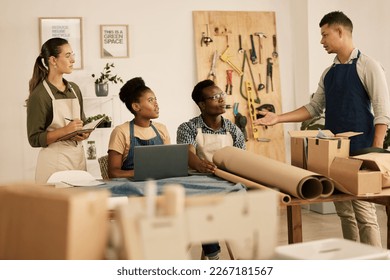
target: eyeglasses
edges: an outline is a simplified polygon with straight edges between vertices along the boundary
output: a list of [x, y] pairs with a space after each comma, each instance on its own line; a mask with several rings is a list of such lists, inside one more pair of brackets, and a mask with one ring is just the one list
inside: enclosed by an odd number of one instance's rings
[[210, 99], [211, 100], [220, 100], [221, 98], [225, 98], [227, 94], [225, 92], [221, 92], [219, 93], [218, 93], [214, 95], [209, 97], [205, 97], [204, 100]]

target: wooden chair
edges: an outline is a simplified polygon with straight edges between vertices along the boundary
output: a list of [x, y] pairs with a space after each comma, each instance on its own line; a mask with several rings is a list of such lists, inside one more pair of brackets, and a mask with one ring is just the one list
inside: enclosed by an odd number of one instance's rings
[[106, 155], [99, 158], [98, 157], [98, 161], [102, 178], [105, 179], [109, 179], [108, 172], [108, 155]]

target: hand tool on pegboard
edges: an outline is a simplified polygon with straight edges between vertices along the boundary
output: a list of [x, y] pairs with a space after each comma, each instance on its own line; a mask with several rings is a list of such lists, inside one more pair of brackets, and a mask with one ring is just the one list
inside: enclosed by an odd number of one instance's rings
[[265, 86], [262, 82], [261, 75], [259, 72], [259, 82], [260, 82], [258, 86], [258, 91], [260, 91], [264, 89], [265, 87]]
[[273, 47], [274, 49], [272, 55], [275, 59], [276, 58], [278, 57], [277, 46], [277, 42], [276, 35], [273, 35]]
[[259, 127], [253, 124], [256, 119], [257, 121], [257, 115], [255, 107], [254, 96], [252, 83], [248, 81], [245, 82], [248, 101], [248, 110], [251, 121], [252, 132], [253, 134], [254, 139], [260, 142], [268, 142], [272, 139], [266, 138], [264, 138], [260, 137], [260, 132]]
[[266, 91], [268, 94], [269, 90], [269, 84], [271, 84], [271, 91], [273, 91], [273, 72], [273, 67], [272, 58], [268, 57], [270, 58], [267, 58], [267, 63], [266, 70], [267, 74], [266, 87]]
[[[264, 117], [265, 116], [257, 112], [260, 111], [266, 111], [275, 113], [275, 108], [273, 104], [262, 104], [262, 105], [256, 108], [256, 118], [259, 119]], [[267, 126], [263, 126], [267, 129], [269, 127]]]
[[206, 24], [207, 34], [207, 36], [205, 32], [202, 32], [201, 45], [202, 47], [203, 45], [204, 43], [207, 46], [214, 41], [211, 39], [213, 38], [209, 37], [209, 26], [210, 25]]
[[252, 50], [251, 48], [250, 53], [250, 57], [252, 64], [257, 64], [257, 57], [255, 48], [254, 43], [253, 35], [251, 34], [250, 33], [250, 38]]
[[249, 140], [248, 139], [247, 131], [246, 130], [247, 121], [247, 117], [238, 112], [238, 109], [239, 103], [235, 102], [233, 106], [233, 114], [235, 118], [235, 123], [243, 133], [244, 135], [245, 141]]
[[[240, 79], [240, 93], [242, 97], [246, 100], [247, 100], [247, 96], [244, 94], [243, 90], [243, 86], [244, 74], [243, 74]], [[243, 61], [241, 71], [242, 69], [242, 73], [245, 73], [245, 66], [247, 58], [246, 50], [244, 50]]]
[[216, 69], [215, 71], [217, 56], [218, 58], [218, 54], [217, 50], [215, 50], [213, 56], [211, 65], [210, 70], [208, 74], [207, 79], [213, 80], [216, 84]]
[[[275, 108], [273, 104], [266, 103], [268, 104], [262, 104], [262, 105], [257, 107], [256, 110], [259, 111], [263, 111], [275, 113]], [[264, 116], [264, 115], [257, 113], [256, 116], [257, 119], [265, 117]]]
[[233, 63], [230, 59], [231, 57], [229, 53], [229, 47], [228, 45], [224, 52], [220, 55], [220, 59], [224, 62], [226, 63], [233, 68], [234, 71], [240, 76], [244, 75], [243, 74], [243, 72], [235, 65]]
[[226, 81], [227, 79], [226, 85], [225, 92], [230, 95], [232, 95], [232, 87], [233, 89], [232, 76], [233, 70], [229, 69], [227, 70], [226, 71]]
[[249, 81], [245, 81], [246, 92], [247, 98], [248, 96], [247, 102], [248, 100], [248, 110], [251, 122], [252, 132], [254, 139], [258, 139], [259, 137], [259, 131], [258, 129], [253, 123], [256, 119], [255, 105], [254, 98], [254, 94], [252, 90], [252, 85]]
[[[246, 59], [248, 66], [252, 82], [253, 86], [255, 83], [255, 82], [251, 66], [247, 57]], [[257, 89], [258, 88], [254, 88], [256, 95], [255, 102], [257, 103], [261, 103]], [[246, 53], [245, 54], [246, 56]]]
[[238, 35], [239, 45], [238, 53], [243, 53], [244, 51], [244, 49], [242, 47], [242, 39], [241, 35]]
[[262, 61], [263, 54], [262, 53], [263, 49], [262, 42], [262, 38], [267, 38], [267, 36], [262, 32], [257, 32], [253, 34], [257, 36], [258, 36], [259, 40], [259, 51], [258, 49], [259, 57], [259, 62], [260, 64], [264, 63]]

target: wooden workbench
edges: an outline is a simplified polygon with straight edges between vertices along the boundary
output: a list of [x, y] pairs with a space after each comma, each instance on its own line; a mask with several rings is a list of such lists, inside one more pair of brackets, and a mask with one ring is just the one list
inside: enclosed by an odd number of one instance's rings
[[383, 196], [361, 197], [357, 197], [352, 195], [344, 194], [335, 194], [331, 196], [326, 198], [321, 198], [313, 200], [306, 200], [302, 199], [294, 198], [287, 204], [287, 215], [288, 237], [288, 244], [303, 242], [302, 231], [302, 225], [301, 206], [311, 204], [325, 202], [330, 202], [343, 201], [357, 199], [367, 201], [386, 206], [387, 220], [387, 249], [390, 249], [390, 196]]

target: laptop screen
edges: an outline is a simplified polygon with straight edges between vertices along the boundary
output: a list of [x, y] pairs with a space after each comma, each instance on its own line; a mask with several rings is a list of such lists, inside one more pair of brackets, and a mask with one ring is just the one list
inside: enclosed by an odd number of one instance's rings
[[134, 146], [134, 181], [143, 181], [149, 179], [161, 179], [173, 177], [179, 177], [188, 176], [188, 144], [171, 144], [167, 145], [160, 145], [138, 146]]

